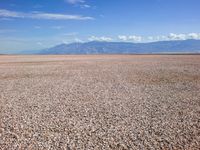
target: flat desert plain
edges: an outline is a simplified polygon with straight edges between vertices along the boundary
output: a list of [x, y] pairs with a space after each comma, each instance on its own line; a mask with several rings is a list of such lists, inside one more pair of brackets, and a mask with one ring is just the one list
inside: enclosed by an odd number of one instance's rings
[[85, 150], [102, 149], [109, 150], [132, 149], [136, 150], [140, 149], [187, 150], [200, 150], [200, 55], [76, 55], [28, 56], [2, 55], [0, 57], [0, 149], [7, 150], [18, 149], [22, 150], [33, 149], [53, 149], [51, 150], [60, 149], [66, 150], [75, 149]]

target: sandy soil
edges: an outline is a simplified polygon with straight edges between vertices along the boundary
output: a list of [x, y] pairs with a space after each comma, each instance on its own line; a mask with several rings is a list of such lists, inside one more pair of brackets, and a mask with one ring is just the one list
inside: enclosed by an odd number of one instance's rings
[[10, 56], [2, 55], [0, 58], [0, 149], [46, 149], [64, 149], [68, 150], [73, 149], [106, 149], [150, 149], [199, 150], [200, 146], [200, 56], [194, 55], [173, 55], [169, 56], [149, 55], [119, 55], [65, 56]]

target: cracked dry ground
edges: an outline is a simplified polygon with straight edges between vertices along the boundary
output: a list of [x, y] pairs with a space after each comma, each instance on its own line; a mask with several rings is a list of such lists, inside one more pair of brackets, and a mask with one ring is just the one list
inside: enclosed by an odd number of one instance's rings
[[10, 56], [2, 55], [0, 58], [0, 149], [6, 150], [18, 149], [22, 150], [33, 149], [87, 149], [136, 149], [150, 149], [199, 150], [200, 146], [200, 55], [138, 55], [119, 55], [57, 56]]

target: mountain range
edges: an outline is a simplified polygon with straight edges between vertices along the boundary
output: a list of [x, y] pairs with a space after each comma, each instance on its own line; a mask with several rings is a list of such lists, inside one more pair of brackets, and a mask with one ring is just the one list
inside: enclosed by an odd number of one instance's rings
[[60, 44], [53, 47], [41, 50], [23, 51], [16, 54], [39, 54], [43, 55], [54, 54], [149, 54], [170, 53], [200, 53], [200, 40], [196, 40], [192, 39], [190, 40], [184, 40], [166, 41], [162, 41], [147, 43], [141, 43], [121, 42], [109, 42], [95, 41], [83, 43], [82, 43]]
[[200, 40], [178, 40], [174, 41], [163, 41], [147, 43], [138, 43], [118, 42], [105, 42], [95, 41], [84, 43], [61, 44], [54, 47], [42, 50], [37, 53], [40, 54], [134, 54], [155, 53], [199, 53], [200, 51]]

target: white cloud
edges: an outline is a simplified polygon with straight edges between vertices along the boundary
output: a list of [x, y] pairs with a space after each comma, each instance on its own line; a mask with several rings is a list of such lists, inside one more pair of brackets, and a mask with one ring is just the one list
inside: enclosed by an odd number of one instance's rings
[[188, 37], [184, 34], [178, 34], [170, 33], [168, 37], [170, 40], [186, 40], [187, 38]]
[[0, 17], [9, 17], [18, 18], [22, 18], [25, 16], [23, 14], [18, 12], [6, 10], [7, 9], [0, 9]]
[[155, 41], [159, 41], [174, 40], [180, 40], [195, 39], [200, 39], [200, 33], [189, 33], [185, 34], [183, 33], [179, 34], [171, 33], [169, 35], [165, 36], [166, 35], [153, 36], [149, 36], [147, 37], [147, 41], [152, 41], [150, 42]]
[[152, 37], [153, 40], [151, 41], [163, 41], [168, 40], [168, 36], [160, 35]]
[[178, 34], [170, 33], [168, 37], [168, 40], [180, 40], [195, 39], [200, 39], [200, 33], [194, 33], [182, 34]]
[[28, 18], [39, 19], [43, 19], [58, 20], [90, 20], [94, 18], [90, 17], [86, 17], [77, 15], [72, 15], [60, 14], [44, 13], [37, 13], [29, 15], [30, 17]]
[[141, 42], [142, 38], [143, 37], [139, 36], [131, 35], [133, 36], [129, 36], [128, 39], [135, 42]]
[[83, 4], [85, 5], [82, 5], [79, 7], [84, 8], [90, 8], [91, 6], [87, 4]]
[[153, 41], [154, 39], [154, 37], [152, 36], [148, 36], [147, 38], [148, 40]]
[[102, 37], [91, 36], [91, 37], [87, 39], [90, 41], [112, 41], [113, 39], [109, 37], [102, 36]]
[[68, 3], [73, 4], [81, 3], [85, 3], [85, 1], [83, 0], [64, 0]]
[[126, 41], [128, 40], [127, 36], [121, 35], [120, 35], [117, 37], [121, 40]]
[[91, 6], [85, 3], [87, 2], [84, 0], [65, 0], [65, 2], [66, 2], [73, 5], [78, 6], [81, 8], [91, 8]]
[[141, 36], [137, 36], [133, 35], [128, 36], [122, 35], [120, 35], [119, 34], [118, 39], [123, 41], [127, 41], [132, 42], [130, 41], [135, 42], [141, 42], [142, 41], [142, 37]]
[[188, 38], [193, 39], [200, 39], [200, 33], [189, 33], [188, 36]]
[[78, 43], [80, 43], [84, 42], [84, 41], [78, 38], [75, 38], [74, 41]]
[[50, 13], [36, 12], [26, 13], [11, 11], [3, 9], [0, 9], [0, 17], [15, 18], [21, 18], [38, 19], [55, 20], [89, 20], [94, 19], [93, 17], [77, 15], [60, 14]]
[[174, 40], [180, 40], [195, 39], [199, 39], [200, 41], [200, 33], [191, 33], [185, 34], [181, 33], [181, 34], [170, 33], [169, 35], [159, 35], [143, 37], [142, 36], [138, 36], [132, 35], [134, 36], [119, 35], [118, 38], [119, 40], [127, 42], [142, 42], [140, 41], [148, 42], [159, 41]]

